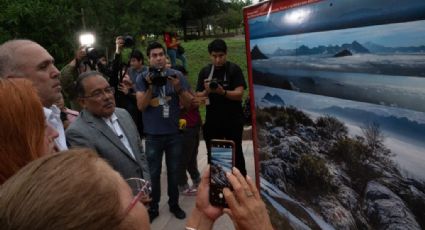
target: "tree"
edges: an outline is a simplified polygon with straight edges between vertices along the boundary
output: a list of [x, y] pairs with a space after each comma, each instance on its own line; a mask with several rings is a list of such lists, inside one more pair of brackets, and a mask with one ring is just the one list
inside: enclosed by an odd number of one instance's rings
[[[95, 1], [75, 0], [71, 1], [63, 0], [47, 1], [49, 0], [0, 0], [0, 42], [15, 38], [27, 38], [36, 41], [46, 48], [53, 56], [60, 67], [67, 63], [74, 55], [75, 49], [79, 46], [78, 41], [79, 32], [86, 31], [94, 32], [96, 36], [96, 46], [113, 48], [114, 44], [114, 40], [116, 36], [126, 34], [137, 36], [141, 34], [161, 34], [168, 25], [175, 23], [180, 16], [180, 11], [177, 0], [164, 0], [160, 1], [152, 0], [144, 0], [143, 2], [135, 0], [99, 0]], [[84, 18], [86, 28], [83, 28], [82, 18]]]
[[163, 33], [165, 28], [176, 21], [180, 16], [180, 12], [177, 0], [164, 0], [160, 1], [152, 0], [146, 0], [142, 2], [134, 0], [120, 0], [116, 1], [110, 0], [86, 1], [81, 0], [81, 5], [85, 10], [85, 16], [88, 29], [95, 31], [101, 44], [104, 45], [114, 46], [114, 38], [119, 35], [128, 34], [133, 36], [137, 36], [143, 34], [151, 34], [158, 35]]
[[75, 20], [79, 13], [74, 6], [71, 1], [61, 0], [52, 1], [42, 0], [33, 1], [27, 0], [16, 1], [12, 0], [2, 0], [0, 10], [0, 44], [11, 39], [22, 38], [34, 40], [47, 49], [55, 58], [57, 63], [65, 63], [69, 53], [73, 53], [73, 45], [75, 37], [75, 30], [78, 24]]
[[366, 124], [366, 126], [362, 128], [362, 132], [364, 137], [366, 146], [369, 148], [370, 153], [371, 157], [382, 160], [387, 160], [390, 155], [391, 157], [391, 151], [384, 146], [384, 140], [385, 138], [380, 129], [379, 124], [375, 122], [371, 122], [371, 123]]
[[180, 0], [180, 4], [182, 11], [182, 17], [181, 19], [185, 37], [186, 37], [186, 27], [187, 21], [192, 20], [198, 21], [200, 23], [201, 31], [205, 37], [205, 32], [206, 26], [205, 19], [220, 12], [225, 9], [226, 5], [222, 0]]

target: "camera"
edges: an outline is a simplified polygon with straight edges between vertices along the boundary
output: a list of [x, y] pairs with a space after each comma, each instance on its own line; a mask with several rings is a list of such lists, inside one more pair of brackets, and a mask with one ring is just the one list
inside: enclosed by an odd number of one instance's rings
[[210, 83], [209, 84], [209, 88], [213, 90], [217, 89], [219, 85], [225, 86], [222, 84], [225, 82], [217, 79], [211, 79]]
[[151, 80], [153, 85], [158, 86], [163, 86], [167, 84], [168, 77], [170, 76], [174, 78], [178, 78], [177, 77], [176, 75], [167, 75], [166, 72], [162, 71], [162, 69], [160, 68], [151, 67], [149, 68], [149, 72], [151, 75]]
[[149, 71], [151, 75], [151, 80], [153, 85], [158, 86], [162, 86], [166, 85], [167, 81], [167, 76], [165, 76], [165, 72], [164, 72], [159, 68], [151, 67], [150, 66]]
[[93, 70], [97, 69], [96, 68], [96, 65], [98, 61], [99, 57], [97, 50], [95, 48], [87, 46], [87, 47], [83, 48], [85, 49], [86, 56], [80, 61], [85, 65], [87, 65]]
[[134, 46], [135, 44], [135, 42], [132, 36], [128, 35], [124, 35], [120, 37], [124, 38], [123, 39], [124, 41], [124, 47], [126, 48], [130, 48]]

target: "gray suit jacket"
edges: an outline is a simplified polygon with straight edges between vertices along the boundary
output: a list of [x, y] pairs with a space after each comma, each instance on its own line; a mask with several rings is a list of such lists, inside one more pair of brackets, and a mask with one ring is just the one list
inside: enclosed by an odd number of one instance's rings
[[135, 125], [129, 113], [125, 109], [115, 108], [115, 114], [118, 118], [118, 122], [129, 141], [131, 147], [136, 159], [134, 159], [119, 138], [105, 122], [102, 118], [96, 117], [86, 110], [82, 110], [76, 120], [70, 125], [66, 131], [66, 137], [69, 147], [87, 147], [97, 151], [98, 154], [104, 159], [117, 171], [126, 179], [133, 177], [143, 178], [150, 181], [150, 174], [147, 159], [143, 149], [142, 143]]

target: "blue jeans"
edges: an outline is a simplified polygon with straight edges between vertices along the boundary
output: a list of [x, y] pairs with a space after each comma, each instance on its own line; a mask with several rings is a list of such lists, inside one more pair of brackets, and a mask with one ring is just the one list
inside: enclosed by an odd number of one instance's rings
[[178, 205], [179, 196], [178, 185], [178, 180], [180, 161], [182, 157], [182, 137], [180, 133], [175, 134], [163, 135], [146, 135], [146, 139], [145, 143], [146, 147], [146, 153], [149, 165], [152, 183], [152, 200], [149, 208], [158, 210], [158, 204], [160, 200], [161, 192], [160, 183], [161, 185], [160, 179], [162, 167], [162, 156], [165, 151], [165, 156], [167, 171], [168, 194], [169, 198], [168, 203], [170, 207]]
[[180, 59], [182, 61], [182, 65], [187, 69], [187, 67], [186, 58], [184, 54], [179, 54], [176, 49], [168, 48], [167, 51], [167, 53], [170, 58], [170, 60], [172, 67], [175, 67], [177, 63], [176, 64], [176, 59]]

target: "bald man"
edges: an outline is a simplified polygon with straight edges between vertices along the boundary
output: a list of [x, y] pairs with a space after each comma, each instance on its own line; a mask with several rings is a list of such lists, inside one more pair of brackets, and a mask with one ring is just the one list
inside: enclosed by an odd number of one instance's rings
[[54, 58], [41, 46], [37, 43], [30, 40], [10, 40], [0, 45], [0, 77], [7, 78], [25, 78], [32, 81], [33, 85], [37, 91], [44, 108], [46, 119], [59, 133], [59, 137], [55, 141], [59, 150], [66, 150], [67, 148], [63, 125], [60, 119], [60, 110], [53, 104], [60, 98], [61, 88], [59, 79], [60, 73], [54, 64]]

